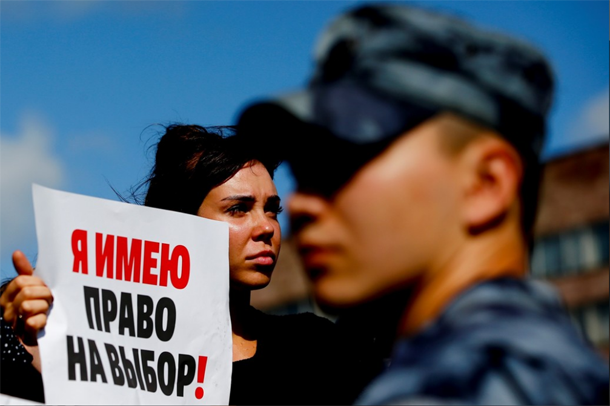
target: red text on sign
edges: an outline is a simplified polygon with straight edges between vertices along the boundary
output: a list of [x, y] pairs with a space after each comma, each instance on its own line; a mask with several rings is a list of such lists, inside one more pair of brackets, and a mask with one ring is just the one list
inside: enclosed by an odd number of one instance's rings
[[[95, 264], [96, 276], [106, 278], [160, 286], [167, 286], [169, 281], [174, 288], [182, 289], [187, 286], [190, 274], [190, 256], [186, 246], [178, 245], [172, 248], [169, 244], [119, 236], [109, 234], [95, 233]], [[73, 271], [77, 273], [88, 274], [88, 254], [87, 231], [78, 229], [73, 231], [71, 241], [72, 251], [74, 256]]]

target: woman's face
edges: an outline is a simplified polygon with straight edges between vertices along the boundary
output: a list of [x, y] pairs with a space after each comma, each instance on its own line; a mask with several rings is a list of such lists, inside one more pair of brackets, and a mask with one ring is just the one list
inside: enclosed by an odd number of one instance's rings
[[231, 288], [236, 289], [254, 290], [265, 287], [269, 282], [279, 254], [281, 242], [281, 232], [277, 216], [281, 210], [280, 200], [274, 183], [264, 165], [256, 160], [242, 168], [228, 181], [212, 189], [203, 201], [197, 213], [200, 217], [227, 222], [229, 226], [229, 257]]

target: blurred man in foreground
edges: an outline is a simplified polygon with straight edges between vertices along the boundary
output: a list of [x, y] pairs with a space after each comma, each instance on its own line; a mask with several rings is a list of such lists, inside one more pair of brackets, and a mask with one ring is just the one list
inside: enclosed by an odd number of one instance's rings
[[358, 404], [436, 403], [479, 404], [608, 404], [608, 366], [574, 329], [555, 292], [547, 285], [527, 279], [532, 226], [535, 218], [540, 166], [539, 156], [552, 97], [553, 77], [549, 64], [537, 49], [516, 39], [480, 29], [452, 17], [402, 5], [361, 6], [341, 16], [323, 32], [316, 49], [316, 68], [307, 90], [250, 106], [239, 116], [239, 134], [252, 140], [252, 147], [272, 145], [290, 165], [299, 187], [289, 203], [293, 232], [319, 303], [329, 309], [360, 309], [393, 296], [394, 309], [396, 337], [389, 367], [359, 396]]

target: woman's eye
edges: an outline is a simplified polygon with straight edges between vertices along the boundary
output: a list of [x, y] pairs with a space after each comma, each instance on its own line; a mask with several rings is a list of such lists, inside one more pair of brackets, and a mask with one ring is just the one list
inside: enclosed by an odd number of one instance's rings
[[283, 210], [283, 207], [279, 206], [275, 206], [267, 209], [267, 212], [269, 212], [273, 214], [275, 216], [279, 215]]
[[236, 205], [229, 207], [227, 211], [231, 214], [235, 214], [244, 213], [248, 211], [248, 206], [245, 204], [236, 204]]

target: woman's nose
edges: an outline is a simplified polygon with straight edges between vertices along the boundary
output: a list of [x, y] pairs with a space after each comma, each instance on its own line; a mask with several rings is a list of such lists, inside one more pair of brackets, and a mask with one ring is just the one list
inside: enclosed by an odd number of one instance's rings
[[265, 214], [256, 216], [256, 223], [254, 229], [254, 240], [269, 240], [273, 236], [275, 232], [275, 228], [272, 219]]

